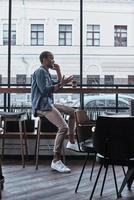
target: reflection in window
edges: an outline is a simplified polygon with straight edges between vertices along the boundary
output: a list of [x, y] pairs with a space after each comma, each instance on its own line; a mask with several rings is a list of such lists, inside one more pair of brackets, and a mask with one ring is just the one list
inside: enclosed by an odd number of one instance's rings
[[114, 75], [105, 75], [104, 80], [104, 84], [109, 85], [113, 85], [114, 83]]
[[87, 25], [87, 46], [100, 46], [100, 25]]
[[116, 105], [116, 99], [112, 100], [107, 100], [107, 107], [115, 107]]
[[127, 46], [127, 26], [119, 26], [115, 25], [114, 28], [114, 46]]
[[72, 25], [68, 24], [68, 25], [63, 24], [59, 24], [59, 45], [62, 46], [71, 46], [72, 44]]
[[[3, 24], [3, 45], [8, 45], [8, 24]], [[11, 29], [11, 45], [16, 45], [16, 24], [12, 24], [11, 27], [12, 31]]]
[[52, 74], [51, 76], [52, 80], [57, 81], [57, 75], [53, 74], [55, 75]]
[[[122, 99], [123, 100], [118, 100], [118, 107], [128, 107], [128, 105], [126, 101]], [[107, 103], [107, 107], [116, 107], [116, 99], [114, 100], [108, 100]]]
[[134, 75], [128, 75], [128, 84], [130, 85], [134, 85]]
[[87, 84], [92, 85], [96, 85], [100, 84], [100, 76], [98, 75], [87, 75]]
[[16, 77], [16, 84], [26, 84], [26, 75], [24, 74], [17, 74]]
[[44, 45], [44, 24], [31, 24], [31, 45], [36, 46], [40, 46]]
[[74, 80], [76, 80], [77, 84], [80, 84], [80, 75], [73, 75]]
[[124, 102], [120, 101], [118, 101], [119, 108], [120, 107], [125, 107], [123, 108], [128, 107], [128, 104]]

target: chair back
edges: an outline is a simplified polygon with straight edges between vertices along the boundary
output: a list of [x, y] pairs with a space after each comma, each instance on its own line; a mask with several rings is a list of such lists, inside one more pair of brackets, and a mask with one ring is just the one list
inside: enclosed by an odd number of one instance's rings
[[97, 152], [105, 157], [108, 157], [112, 159], [120, 160], [125, 159], [129, 159], [134, 157], [134, 117], [130, 117], [112, 116], [99, 116], [96, 122], [96, 128], [95, 132], [93, 136], [93, 141], [94, 147]]
[[87, 140], [92, 138], [92, 126], [94, 125], [91, 125], [89, 117], [88, 118], [87, 114], [85, 110], [76, 110], [75, 113], [76, 126], [76, 130], [77, 138], [79, 143], [84, 142]]

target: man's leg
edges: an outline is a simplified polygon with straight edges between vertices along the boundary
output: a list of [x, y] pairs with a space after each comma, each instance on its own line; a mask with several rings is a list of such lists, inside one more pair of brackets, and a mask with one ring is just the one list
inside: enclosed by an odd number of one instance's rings
[[40, 114], [44, 116], [51, 122], [56, 126], [58, 127], [58, 131], [55, 139], [54, 146], [54, 157], [52, 161], [51, 166], [52, 169], [62, 173], [70, 172], [71, 170], [66, 166], [62, 163], [61, 158], [61, 152], [63, 144], [64, 139], [66, 134], [68, 131], [68, 126], [64, 119], [63, 118], [60, 112], [54, 107], [53, 107], [51, 111], [44, 111], [46, 112], [39, 111], [36, 113]]
[[68, 123], [69, 129], [69, 134], [68, 132], [69, 139], [71, 143], [75, 143], [74, 137], [75, 127], [75, 122], [74, 113], [75, 109], [71, 107], [58, 104], [53, 105], [62, 113], [68, 115], [69, 117]]
[[63, 144], [64, 139], [66, 134], [68, 131], [68, 126], [64, 119], [63, 118], [60, 112], [54, 107], [53, 107], [51, 111], [38, 111], [37, 113], [44, 116], [58, 128], [58, 131], [55, 139], [54, 146], [54, 161], [61, 160], [61, 152]]

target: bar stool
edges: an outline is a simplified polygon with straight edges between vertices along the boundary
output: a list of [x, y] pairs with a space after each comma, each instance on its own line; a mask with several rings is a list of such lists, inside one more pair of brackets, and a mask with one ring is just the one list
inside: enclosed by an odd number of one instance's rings
[[[22, 164], [23, 168], [25, 167], [25, 163], [24, 154], [26, 153], [27, 157], [28, 155], [27, 139], [26, 136], [26, 125], [25, 127], [26, 113], [24, 112], [6, 112], [0, 111], [1, 122], [3, 127], [2, 142], [2, 148], [1, 146], [2, 152], [2, 159], [4, 155], [4, 150], [8, 148], [9, 150], [8, 146], [13, 146], [13, 144], [10, 143], [6, 144], [5, 141], [6, 138], [10, 138], [10, 139], [14, 138], [12, 132], [11, 134], [9, 130], [7, 130], [7, 123], [10, 122], [18, 122], [19, 129], [18, 133], [19, 131], [20, 145], [21, 152]], [[19, 134], [17, 133], [15, 136], [16, 136]], [[14, 145], [18, 145], [19, 144], [14, 144]]]
[[[41, 138], [46, 139], [55, 139], [58, 129], [54, 131], [50, 132], [52, 131], [46, 132], [42, 132], [42, 125], [43, 119], [46, 117], [42, 116], [37, 116], [39, 117], [38, 121], [37, 130], [37, 136], [36, 141], [35, 152], [35, 156], [36, 164], [35, 162], [36, 168], [37, 171], [38, 167], [38, 162], [39, 154], [40, 150], [45, 150], [40, 148], [42, 147], [43, 146], [45, 145], [43, 143], [41, 146], [40, 141]], [[64, 144], [63, 142], [63, 147], [62, 151], [63, 161], [65, 164], [65, 151]], [[50, 127], [49, 128], [50, 130]]]

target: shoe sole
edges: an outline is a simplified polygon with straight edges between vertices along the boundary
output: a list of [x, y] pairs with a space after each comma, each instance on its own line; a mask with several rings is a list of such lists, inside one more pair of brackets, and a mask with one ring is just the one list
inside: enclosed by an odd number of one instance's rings
[[71, 171], [72, 170], [68, 171], [60, 171], [51, 167], [52, 172], [53, 171], [56, 171], [60, 173], [70, 173]]
[[79, 148], [78, 150], [71, 148], [67, 147], [65, 148], [76, 152], [80, 152]]

